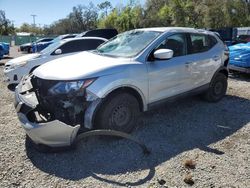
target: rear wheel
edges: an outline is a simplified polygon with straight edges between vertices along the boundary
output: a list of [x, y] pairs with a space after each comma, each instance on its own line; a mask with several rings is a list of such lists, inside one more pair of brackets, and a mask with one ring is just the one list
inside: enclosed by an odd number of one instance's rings
[[139, 104], [137, 100], [134, 96], [127, 93], [122, 93], [115, 95], [108, 98], [102, 105], [100, 109], [97, 114], [96, 118], [97, 128], [104, 129], [108, 129], [120, 131], [128, 133], [132, 131], [136, 124], [137, 118], [139, 114]]
[[225, 94], [226, 94], [228, 82], [227, 84], [227, 76], [222, 73], [218, 73], [215, 77], [211, 82], [209, 88], [204, 95], [204, 99], [210, 102], [216, 102], [222, 99]]

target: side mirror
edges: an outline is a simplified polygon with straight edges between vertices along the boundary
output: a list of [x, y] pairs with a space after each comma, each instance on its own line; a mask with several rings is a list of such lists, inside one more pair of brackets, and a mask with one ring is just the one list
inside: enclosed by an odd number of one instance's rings
[[155, 59], [164, 60], [170, 59], [172, 58], [174, 53], [173, 50], [169, 49], [159, 49], [154, 52], [154, 57]]
[[58, 50], [55, 50], [54, 54], [58, 55], [62, 54], [62, 50], [60, 49], [56, 49]]

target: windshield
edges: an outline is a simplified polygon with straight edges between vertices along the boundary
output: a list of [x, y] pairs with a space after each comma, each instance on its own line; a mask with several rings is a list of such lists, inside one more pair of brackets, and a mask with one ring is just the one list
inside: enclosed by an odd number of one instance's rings
[[51, 44], [45, 48], [39, 53], [43, 54], [50, 53], [51, 52], [57, 48], [61, 45], [61, 41], [59, 40], [60, 41]]
[[135, 30], [126, 32], [123, 33], [118, 35], [114, 38], [105, 43], [96, 49], [97, 53], [104, 55], [112, 56], [117, 57], [132, 57], [137, 55], [158, 36], [160, 35], [160, 32], [152, 31]]

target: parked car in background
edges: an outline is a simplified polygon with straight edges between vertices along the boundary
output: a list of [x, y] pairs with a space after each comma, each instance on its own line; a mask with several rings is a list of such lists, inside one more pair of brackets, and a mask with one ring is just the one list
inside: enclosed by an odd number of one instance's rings
[[4, 53], [3, 51], [4, 55], [9, 55], [9, 51], [10, 47], [9, 43], [4, 42], [0, 42], [0, 46], [2, 46]]
[[15, 106], [20, 121], [27, 134], [35, 144], [50, 147], [70, 146], [74, 141], [81, 129], [111, 129], [130, 133], [136, 124], [137, 116], [141, 111], [146, 111], [164, 102], [173, 100], [187, 95], [202, 94], [207, 101], [216, 102], [223, 98], [227, 89], [228, 65], [228, 50], [218, 36], [212, 32], [188, 28], [171, 28], [154, 28], [138, 29], [119, 34], [93, 51], [83, 52], [53, 60], [35, 69], [33, 73], [23, 79], [16, 89]]
[[73, 38], [78, 34], [66, 34], [64, 35], [60, 35], [52, 40], [48, 41], [44, 41], [36, 42], [32, 43], [32, 51], [33, 53], [42, 51], [44, 49], [51, 44], [59, 41], [63, 39], [72, 38]]
[[23, 76], [28, 74], [30, 73], [36, 68], [42, 64], [43, 64], [49, 61], [57, 58], [74, 54], [81, 51], [90, 50], [96, 49], [99, 45], [107, 41], [108, 40], [103, 38], [97, 37], [84, 37], [80, 38], [73, 38], [60, 40], [52, 44], [40, 52], [41, 53], [36, 53], [23, 56], [11, 60], [5, 64], [4, 73], [6, 78], [5, 79], [8, 83], [10, 85], [15, 85], [19, 83]]
[[5, 53], [3, 46], [0, 45], [0, 60], [4, 57], [4, 53]]
[[110, 39], [114, 37], [118, 34], [118, 31], [115, 29], [97, 29], [93, 30], [87, 31], [81, 33], [76, 36], [77, 37], [82, 37], [91, 36], [100, 37], [108, 39]]
[[[32, 52], [32, 41], [31, 43], [27, 43], [20, 45], [19, 49], [21, 52], [25, 52], [30, 53]], [[33, 43], [48, 42], [49, 42], [53, 40], [53, 38], [41, 38], [43, 39], [39, 39]]]
[[239, 35], [237, 38], [237, 43], [246, 43], [250, 42], [250, 35]]
[[77, 37], [75, 38], [82, 37], [99, 37], [109, 39], [117, 35], [118, 33], [116, 29], [94, 29], [96, 30], [91, 30], [83, 32], [84, 33], [76, 34], [71, 34], [61, 35], [57, 37], [53, 40], [49, 42], [45, 42], [35, 43], [32, 45], [32, 52], [39, 52], [45, 48], [46, 47], [53, 43], [63, 39], [72, 38]]
[[250, 42], [250, 27], [240, 27], [236, 28], [228, 27], [227, 28], [213, 29], [208, 29], [208, 30], [219, 33], [220, 36], [227, 46], [230, 46], [241, 43], [245, 43]]
[[222, 28], [218, 29], [208, 29], [211, 31], [219, 33], [219, 34], [221, 37], [221, 38], [226, 45], [229, 46], [233, 45], [237, 43], [237, 28]]
[[9, 55], [9, 43], [1, 42], [0, 43], [0, 61], [5, 55]]
[[250, 73], [250, 42], [249, 42], [245, 44], [243, 43], [234, 45], [229, 47], [230, 53], [229, 70], [233, 72], [237, 72]]

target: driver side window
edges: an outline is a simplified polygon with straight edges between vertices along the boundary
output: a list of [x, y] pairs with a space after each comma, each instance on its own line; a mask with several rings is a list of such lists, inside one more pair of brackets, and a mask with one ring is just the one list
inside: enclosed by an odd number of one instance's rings
[[170, 49], [174, 51], [173, 57], [176, 57], [186, 55], [186, 39], [185, 34], [175, 34], [171, 36], [170, 36], [161, 43], [156, 49], [156, 50], [161, 49]]

